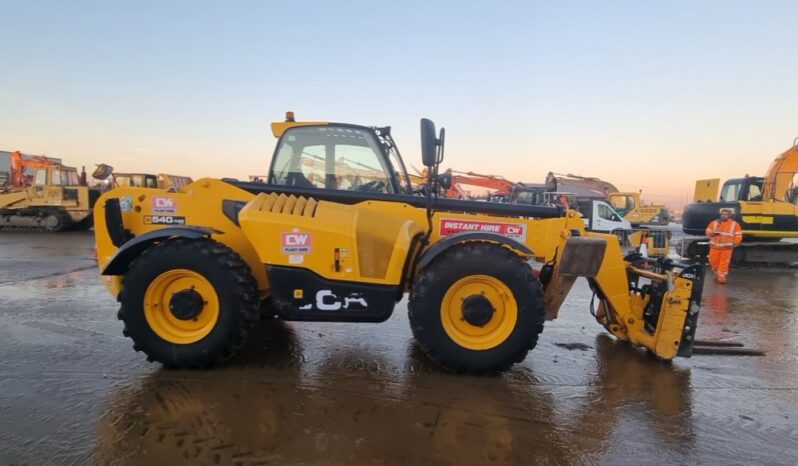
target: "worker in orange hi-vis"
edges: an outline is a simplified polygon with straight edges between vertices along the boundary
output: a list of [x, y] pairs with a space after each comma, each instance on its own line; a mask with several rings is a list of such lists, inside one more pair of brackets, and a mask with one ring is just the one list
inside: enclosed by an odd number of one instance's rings
[[706, 229], [706, 234], [710, 239], [710, 249], [709, 260], [711, 268], [716, 278], [719, 283], [726, 283], [729, 270], [729, 265], [731, 260], [734, 247], [742, 241], [742, 228], [736, 221], [731, 218], [732, 211], [728, 209], [721, 210], [719, 219], [712, 221]]

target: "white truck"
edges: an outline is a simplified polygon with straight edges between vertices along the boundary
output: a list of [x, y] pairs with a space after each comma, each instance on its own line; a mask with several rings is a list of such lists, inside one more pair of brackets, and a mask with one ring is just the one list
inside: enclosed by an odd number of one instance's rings
[[632, 227], [631, 223], [619, 214], [606, 202], [597, 200], [586, 199], [577, 201], [578, 208], [583, 217], [586, 229], [590, 231], [615, 234], [624, 233], [628, 233], [632, 231]]

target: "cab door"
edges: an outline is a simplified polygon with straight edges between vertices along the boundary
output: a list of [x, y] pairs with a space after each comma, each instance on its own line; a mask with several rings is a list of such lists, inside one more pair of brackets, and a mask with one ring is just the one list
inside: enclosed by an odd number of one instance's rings
[[756, 178], [746, 178], [740, 190], [738, 202], [740, 206], [740, 213], [737, 219], [740, 223], [744, 231], [760, 231], [773, 229], [774, 220], [773, 201], [764, 201], [761, 182], [757, 182]]

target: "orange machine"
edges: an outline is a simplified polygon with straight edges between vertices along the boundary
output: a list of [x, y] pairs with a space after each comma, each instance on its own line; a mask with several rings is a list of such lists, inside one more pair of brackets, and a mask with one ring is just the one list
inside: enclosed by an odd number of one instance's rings
[[23, 188], [32, 185], [33, 179], [33, 170], [57, 167], [61, 165], [61, 160], [50, 157], [24, 154], [19, 151], [9, 152], [10, 162], [10, 171], [8, 174], [8, 186], [14, 188]]
[[452, 173], [452, 183], [450, 188], [446, 190], [446, 197], [460, 199], [474, 199], [487, 198], [485, 196], [473, 195], [466, 190], [462, 185], [471, 185], [493, 190], [487, 197], [495, 200], [508, 199], [512, 189], [516, 184], [500, 176], [478, 174], [473, 172], [463, 172], [450, 169], [446, 171]]

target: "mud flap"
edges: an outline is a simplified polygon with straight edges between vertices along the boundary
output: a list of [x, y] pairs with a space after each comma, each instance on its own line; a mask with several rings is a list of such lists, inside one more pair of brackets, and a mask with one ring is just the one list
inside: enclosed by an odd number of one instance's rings
[[700, 307], [703, 290], [705, 274], [705, 265], [701, 264], [695, 264], [684, 269], [680, 274], [681, 277], [692, 280], [693, 284], [690, 299], [690, 303], [685, 321], [682, 337], [678, 350], [677, 356], [688, 357], [692, 355], [695, 342], [695, 335], [697, 327]]

